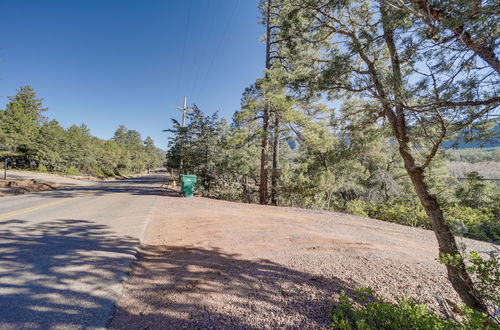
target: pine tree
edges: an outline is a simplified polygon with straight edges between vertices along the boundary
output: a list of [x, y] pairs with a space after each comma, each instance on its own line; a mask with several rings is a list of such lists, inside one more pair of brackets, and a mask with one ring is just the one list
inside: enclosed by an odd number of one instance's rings
[[[492, 113], [498, 104], [498, 75], [482, 65], [482, 59], [475, 55], [470, 56], [463, 49], [445, 48], [417, 32], [412, 24], [413, 18], [410, 14], [386, 6], [385, 1], [342, 2], [322, 0], [295, 1], [289, 0], [282, 11], [281, 30], [287, 43], [287, 59], [289, 69], [298, 73], [290, 82], [290, 86], [307, 89], [312, 93], [325, 93], [330, 99], [344, 99], [356, 97], [361, 101], [359, 107], [352, 107], [348, 117], [364, 112], [368, 120], [374, 120], [391, 128], [407, 173], [420, 200], [431, 222], [438, 241], [441, 255], [460, 255], [453, 235], [444, 218], [442, 209], [437, 198], [430, 190], [426, 177], [426, 172], [438, 153], [442, 142], [469, 126], [481, 125], [488, 113]], [[463, 263], [447, 265], [448, 276], [453, 286], [467, 305], [481, 311], [486, 311], [485, 305], [475, 293], [473, 283], [466, 271]]]

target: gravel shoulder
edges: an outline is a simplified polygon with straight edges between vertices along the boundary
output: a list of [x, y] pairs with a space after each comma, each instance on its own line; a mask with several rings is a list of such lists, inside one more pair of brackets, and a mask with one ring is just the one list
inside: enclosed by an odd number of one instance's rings
[[96, 183], [91, 178], [85, 177], [70, 177], [54, 174], [28, 171], [8, 170], [7, 179], [3, 181], [3, 171], [0, 181], [0, 197], [16, 195], [49, 190], [60, 188], [76, 186], [88, 186]]
[[36, 172], [32, 171], [9, 170], [7, 176], [7, 180], [3, 180], [3, 171], [0, 181], [0, 197], [16, 195], [68, 187], [77, 187], [75, 186], [87, 187], [100, 182], [107, 182], [144, 176], [145, 173], [116, 177], [112, 177], [103, 179], [91, 176], [68, 176], [49, 173]]
[[[117, 304], [115, 314], [108, 327], [115, 329], [131, 328], [152, 329], [207, 328], [320, 328], [327, 327], [329, 311], [341, 291], [349, 292], [360, 287], [370, 286], [380, 295], [392, 301], [404, 297], [414, 297], [439, 310], [442, 299], [458, 302], [458, 298], [446, 279], [445, 269], [437, 260], [437, 244], [431, 231], [337, 213], [235, 203], [199, 198], [180, 198], [163, 196], [157, 201], [138, 257], [125, 284], [123, 295]], [[460, 239], [470, 249], [485, 252], [499, 247], [491, 244], [465, 239]]]

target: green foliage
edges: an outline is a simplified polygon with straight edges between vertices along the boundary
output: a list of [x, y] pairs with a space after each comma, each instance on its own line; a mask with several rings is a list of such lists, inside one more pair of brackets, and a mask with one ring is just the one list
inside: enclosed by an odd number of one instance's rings
[[[498, 252], [490, 252], [488, 259], [483, 258], [480, 254], [475, 251], [472, 251], [466, 259], [466, 269], [475, 281], [475, 287], [479, 296], [480, 296], [495, 309], [500, 305], [500, 263], [498, 259]], [[458, 265], [465, 259], [460, 255], [442, 254], [439, 259], [441, 263], [449, 265]]]
[[80, 173], [80, 171], [76, 168], [77, 167], [71, 166], [69, 167], [64, 170], [64, 174], [69, 175], [79, 175]]
[[467, 176], [465, 183], [456, 191], [457, 198], [461, 201], [462, 205], [473, 207], [477, 207], [481, 208], [491, 203], [493, 196], [493, 191], [497, 188], [495, 184], [492, 184], [484, 181], [484, 178], [480, 176], [477, 172], [469, 172]]
[[477, 252], [473, 251], [470, 254], [468, 259], [470, 264], [467, 268], [468, 271], [476, 277], [477, 283], [476, 287], [480, 295], [486, 300], [490, 302], [495, 306], [500, 306], [500, 262], [497, 253], [490, 254], [489, 259], [483, 259]]
[[498, 219], [500, 215], [500, 187], [498, 184], [486, 181], [476, 172], [472, 172], [467, 174], [466, 180], [460, 183], [458, 187], [455, 191], [455, 202], [449, 203], [444, 209], [445, 216], [452, 229], [456, 233], [468, 237], [488, 241], [496, 242], [500, 241], [500, 223]]
[[29, 155], [35, 151], [37, 146], [36, 143], [39, 133], [39, 125], [44, 119], [41, 113], [47, 109], [42, 107], [42, 100], [37, 98], [36, 92], [29, 86], [24, 86], [19, 89], [14, 97], [9, 97], [9, 102], [4, 110], [0, 112], [0, 149], [4, 151], [20, 154], [23, 156], [18, 156], [19, 162], [29, 163]]
[[370, 217], [381, 220], [416, 227], [420, 227], [430, 229], [431, 227], [427, 216], [421, 205], [416, 200], [412, 200], [396, 199], [398, 200], [393, 200], [383, 203], [371, 203], [366, 206], [367, 213]]
[[500, 147], [493, 148], [488, 148], [484, 149], [480, 148], [454, 149], [447, 150], [445, 154], [447, 160], [452, 161], [457, 161], [470, 163], [474, 163], [490, 161], [499, 162], [500, 160]]
[[478, 209], [467, 206], [455, 205], [445, 210], [445, 216], [453, 231], [458, 234], [471, 238], [487, 241], [491, 241], [496, 242], [500, 241], [500, 224], [497, 217], [490, 209], [486, 208]]
[[413, 299], [405, 299], [401, 300], [397, 303], [390, 303], [381, 298], [375, 296], [370, 288], [357, 290], [353, 294], [353, 298], [348, 297], [343, 291], [341, 294], [338, 303], [332, 310], [330, 315], [331, 319], [331, 327], [335, 329], [423, 329], [427, 330], [434, 329], [499, 329], [498, 325], [489, 320], [485, 314], [473, 311], [467, 308], [463, 308], [463, 312], [464, 316], [462, 320], [446, 319], [441, 318], [433, 311], [423, 304]]
[[130, 172], [138, 172], [160, 166], [164, 157], [163, 152], [154, 146], [153, 140], [149, 137], [143, 142], [139, 133], [121, 126], [115, 134], [114, 141], [108, 141], [93, 137], [85, 123], [79, 126], [73, 125], [66, 130], [55, 120], [49, 121], [41, 115], [46, 109], [42, 106], [42, 102], [31, 87], [25, 86], [18, 90], [16, 96], [10, 98], [5, 110], [0, 110], [0, 155], [10, 158], [14, 167], [21, 168], [32, 168], [44, 171], [59, 172], [73, 175], [82, 174], [97, 176], [112, 176]]
[[367, 217], [369, 216], [367, 212], [365, 211], [366, 209], [366, 204], [361, 200], [358, 199], [347, 202], [346, 205], [345, 211], [348, 213], [358, 216]]
[[[431, 224], [412, 188], [394, 144], [388, 137], [385, 130], [375, 125], [365, 124], [365, 129], [361, 131], [356, 128], [367, 118], [353, 116], [350, 122], [321, 118], [324, 109], [317, 109], [315, 120], [331, 135], [327, 149], [319, 148], [317, 143], [310, 143], [311, 139], [303, 139], [303, 132], [308, 126], [296, 124], [311, 119], [295, 119], [294, 132], [288, 132], [280, 152], [282, 162], [279, 180], [279, 200], [281, 205], [340, 211], [400, 224], [431, 229]], [[188, 126], [183, 130], [174, 121], [174, 135], [171, 141], [168, 161], [170, 167], [177, 168], [182, 151], [186, 171], [198, 175], [202, 184], [202, 191], [206, 196], [236, 201], [253, 202], [258, 200], [260, 146], [258, 125], [241, 120], [240, 115], [232, 127], [216, 116], [206, 116], [195, 106], [195, 112], [188, 114]], [[468, 237], [488, 241], [498, 241], [498, 219], [499, 199], [498, 186], [473, 175], [461, 182], [451, 178], [444, 168], [446, 161], [439, 157], [428, 171], [428, 183], [444, 207], [445, 216], [455, 233]], [[291, 140], [295, 142], [293, 150], [288, 143]], [[181, 150], [182, 142], [185, 147]]]

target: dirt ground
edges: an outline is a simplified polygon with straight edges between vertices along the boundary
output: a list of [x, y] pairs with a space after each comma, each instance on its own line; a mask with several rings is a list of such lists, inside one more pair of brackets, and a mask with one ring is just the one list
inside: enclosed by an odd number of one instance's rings
[[[250, 328], [322, 328], [328, 326], [328, 315], [340, 291], [350, 292], [356, 288], [370, 286], [379, 294], [391, 300], [403, 297], [414, 297], [439, 310], [444, 298], [458, 302], [458, 298], [446, 279], [445, 268], [436, 261], [437, 245], [432, 232], [379, 221], [336, 213], [234, 203], [200, 198], [164, 197], [158, 200], [139, 255], [125, 284], [124, 293], [117, 305], [114, 317], [108, 326], [114, 329]], [[496, 248], [490, 244], [469, 240], [460, 240], [472, 250], [486, 251]]]
[[[120, 177], [114, 177], [105, 179], [89, 176], [69, 176], [50, 173], [36, 172], [32, 171], [8, 170], [7, 180], [0, 180], [0, 197], [12, 195], [16, 195], [34, 192], [54, 189], [72, 186], [88, 186], [101, 181], [111, 181], [120, 179], [136, 177], [144, 174], [129, 175]], [[3, 168], [1, 174], [3, 179]]]
[[51, 182], [42, 182], [35, 180], [14, 180], [16, 179], [9, 180], [5, 180], [1, 179], [0, 182], [0, 197], [4, 196], [13, 195], [49, 190], [66, 186], [62, 184], [58, 184]]

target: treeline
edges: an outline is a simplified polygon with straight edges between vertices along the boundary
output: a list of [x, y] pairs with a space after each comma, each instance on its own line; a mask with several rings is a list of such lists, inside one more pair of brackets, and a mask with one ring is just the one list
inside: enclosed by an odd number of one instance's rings
[[[412, 187], [411, 181], [405, 173], [404, 164], [398, 156], [397, 146], [384, 128], [374, 124], [362, 131], [353, 126], [326, 118], [316, 123], [330, 132], [331, 145], [328, 150], [318, 150], [315, 145], [322, 143], [321, 139], [310, 132], [308, 128], [295, 127], [279, 137], [281, 166], [275, 194], [278, 205], [346, 212], [351, 214], [379, 219], [400, 224], [431, 229], [431, 224]], [[169, 167], [176, 169], [182, 157], [185, 173], [197, 174], [201, 190], [206, 197], [251, 203], [259, 203], [260, 171], [260, 148], [255, 131], [249, 129], [241, 122], [242, 112], [236, 112], [232, 125], [216, 115], [206, 115], [195, 105], [194, 111], [188, 114], [188, 125], [183, 129], [174, 119], [173, 132], [167, 157]], [[445, 168], [446, 162], [445, 154], [428, 170], [429, 184], [443, 206], [446, 218], [455, 233], [463, 236], [487, 241], [500, 242], [500, 189], [496, 183], [484, 181], [477, 173], [470, 173], [466, 181], [460, 181], [450, 175]]]
[[[438, 241], [439, 255], [451, 257], [444, 260], [450, 282], [465, 304], [474, 309], [486, 313], [491, 309], [477, 291], [452, 231], [457, 222], [469, 236], [477, 230], [493, 240], [498, 233], [498, 192], [498, 186], [484, 188], [483, 181], [471, 176], [467, 187], [455, 182], [442, 170], [443, 157], [442, 146], [448, 141], [484, 141], [495, 135], [493, 118], [498, 115], [500, 76], [500, 62], [497, 57], [498, 35], [496, 29], [498, 17], [494, 1], [482, 1], [473, 6], [463, 1], [401, 1], [261, 0], [259, 6], [265, 31], [265, 74], [244, 92], [241, 107], [230, 126], [211, 117], [193, 125], [193, 132], [173, 126], [178, 132], [171, 150], [171, 157], [196, 158], [192, 171], [198, 171], [208, 192], [239, 199], [263, 203], [345, 210], [432, 228]], [[207, 150], [204, 135], [214, 131], [213, 142], [218, 149]], [[464, 203], [479, 188], [482, 200], [478, 204], [472, 199]], [[215, 158], [205, 163], [207, 153]], [[188, 156], [192, 152], [201, 155]]]
[[452, 161], [473, 163], [486, 162], [500, 162], [500, 147], [496, 147], [492, 148], [474, 148], [454, 149], [450, 149], [446, 151], [445, 156], [447, 160]]
[[105, 140], [92, 136], [88, 127], [84, 124], [79, 126], [75, 125], [65, 129], [55, 120], [50, 120], [42, 115], [47, 109], [43, 107], [42, 101], [30, 86], [24, 86], [19, 89], [14, 97], [9, 97], [9, 101], [4, 110], [0, 110], [0, 156], [7, 161], [8, 166], [14, 168], [56, 172], [73, 175], [83, 174], [101, 177], [116, 176], [131, 173], [137, 173], [155, 168], [161, 165], [164, 159], [164, 152], [155, 146], [153, 140], [149, 137], [143, 140], [139, 132], [120, 126], [111, 140]]

